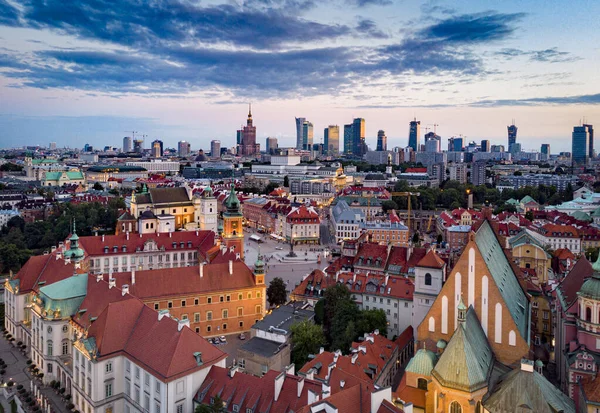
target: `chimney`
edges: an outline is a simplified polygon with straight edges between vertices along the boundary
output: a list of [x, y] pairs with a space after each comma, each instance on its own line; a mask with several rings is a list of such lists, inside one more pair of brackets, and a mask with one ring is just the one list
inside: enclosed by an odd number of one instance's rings
[[102, 280], [103, 280], [103, 273], [101, 272], [99, 273], [97, 273], [96, 276], [96, 281], [99, 282]]
[[199, 366], [203, 364], [202, 357], [202, 353], [200, 352], [194, 352], [193, 354], [197, 364], [197, 366]]
[[285, 367], [285, 370], [286, 374], [293, 375], [295, 375], [295, 366], [293, 363]]
[[322, 384], [322, 399], [324, 399], [330, 396], [331, 394], [331, 387], [329, 384], [323, 383]]
[[356, 361], [358, 357], [358, 353], [354, 353], [353, 355], [352, 353], [351, 362], [352, 364], [356, 364]]
[[123, 296], [129, 293], [129, 285], [127, 284], [123, 284], [122, 287], [122, 296]]
[[129, 240], [129, 231], [127, 231], [126, 234], [126, 240]]
[[[371, 335], [367, 335], [366, 338], [366, 342], [370, 342], [370, 343], [374, 344], [374, 337]], [[365, 348], [366, 350], [366, 347]]]
[[51, 253], [54, 253], [56, 251], [57, 247], [56, 246], [52, 246], [51, 249]]
[[285, 376], [286, 376], [285, 372], [281, 372], [275, 379], [274, 384], [274, 401], [276, 402], [278, 399], [282, 389], [285, 380]]
[[522, 359], [521, 362], [521, 370], [524, 371], [529, 372], [533, 372], [534, 370], [534, 365], [533, 361], [526, 359]]
[[229, 377], [232, 378], [234, 377], [236, 372], [240, 370], [239, 366], [235, 365], [231, 366], [233, 367], [230, 367], [228, 374]]
[[103, 233], [102, 237], [101, 241], [102, 240], [103, 243], [105, 240], [105, 236]]
[[163, 319], [162, 318], [166, 317], [170, 317], [170, 315], [169, 310], [163, 309], [165, 310], [159, 310], [158, 313], [158, 319], [159, 321]]
[[136, 266], [132, 267], [131, 272], [131, 284], [134, 285], [136, 280], [135, 277], [135, 267]]
[[231, 260], [229, 260], [229, 274], [232, 275], [233, 273], [233, 261]]
[[55, 257], [56, 255], [56, 260], [60, 260], [58, 259], [62, 258], [62, 254], [61, 250], [57, 250], [56, 254]]
[[297, 397], [299, 398], [301, 397], [304, 384], [304, 377], [301, 377], [299, 381], [297, 383]]
[[335, 361], [328, 365], [328, 372], [326, 377], [326, 381], [330, 381], [329, 380], [331, 376], [331, 372], [336, 366], [336, 365]]
[[335, 351], [333, 355], [333, 361], [334, 363], [337, 362], [338, 359], [341, 355], [341, 349], [340, 351], [339, 349]]
[[179, 321], [178, 319], [178, 331], [181, 331], [185, 326], [189, 327], [190, 326], [190, 322], [189, 319], [185, 319], [185, 320], [180, 319]]
[[116, 279], [112, 277], [110, 278], [109, 279], [109, 289], [110, 289], [114, 287], [116, 287]]
[[172, 233], [173, 232], [169, 231], [169, 238], [172, 238]]
[[235, 249], [234, 246], [231, 246], [229, 249], [231, 253], [233, 253]]
[[324, 347], [320, 347], [319, 352], [319, 354], [322, 354], [324, 351]]
[[404, 413], [413, 413], [413, 404], [411, 403], [407, 403], [406, 405], [405, 403], [403, 409]]
[[358, 352], [363, 352], [363, 354], [366, 354], [366, 346], [364, 345], [359, 345], [358, 350], [360, 351]]
[[375, 329], [373, 333], [375, 335], [379, 335], [380, 334], [379, 329]]
[[319, 397], [318, 393], [314, 392], [314, 391], [309, 389], [308, 392], [308, 399], [307, 401], [308, 405], [312, 404], [318, 401], [319, 401]]
[[241, 257], [240, 253], [236, 253], [236, 260], [240, 260], [241, 258]]
[[200, 263], [199, 266], [199, 274], [200, 278], [203, 278], [203, 271], [204, 263]]

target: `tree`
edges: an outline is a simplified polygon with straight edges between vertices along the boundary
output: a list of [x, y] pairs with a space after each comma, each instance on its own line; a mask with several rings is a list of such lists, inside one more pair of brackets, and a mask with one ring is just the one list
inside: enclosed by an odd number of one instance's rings
[[413, 245], [414, 244], [418, 244], [420, 239], [419, 237], [419, 233], [417, 232], [415, 232], [412, 238]]
[[398, 205], [392, 200], [384, 200], [381, 205], [383, 212], [387, 212], [391, 210], [396, 210], [398, 209]]
[[534, 217], [533, 212], [531, 211], [527, 211], [525, 214], [525, 218], [529, 220], [529, 221], [533, 221]]
[[324, 295], [324, 307], [323, 326], [327, 342], [331, 343], [332, 334], [331, 336], [332, 320], [334, 319], [340, 303], [346, 301], [352, 301], [350, 292], [346, 286], [341, 284], [337, 284], [334, 286], [326, 289]]
[[370, 309], [361, 311], [360, 317], [357, 323], [356, 328], [356, 333], [359, 337], [364, 335], [366, 333], [370, 333], [378, 329], [381, 335], [386, 336], [387, 334], [387, 320], [385, 312], [381, 309]]
[[270, 306], [276, 306], [281, 305], [286, 303], [287, 299], [287, 293], [285, 284], [282, 278], [276, 276], [270, 283], [268, 287], [266, 292], [267, 296], [267, 300]]
[[264, 194], [268, 195], [269, 194], [274, 190], [279, 187], [279, 184], [274, 182], [269, 182], [265, 189]]
[[292, 344], [292, 361], [295, 365], [297, 370], [301, 368], [308, 360], [308, 355], [318, 353], [320, 347], [325, 345], [325, 337], [321, 326], [315, 324], [308, 320], [306, 320], [293, 324], [290, 328], [292, 334], [291, 338]]
[[360, 312], [357, 305], [351, 300], [342, 300], [337, 303], [335, 314], [331, 322], [331, 341], [330, 350], [334, 351], [338, 349], [346, 353], [349, 349], [353, 341], [358, 337], [359, 333], [356, 326], [356, 321], [359, 320]]
[[288, 186], [289, 188], [289, 179], [287, 175], [284, 178], [283, 186], [287, 188]]
[[443, 238], [442, 234], [438, 234], [437, 238], [436, 242], [437, 240], [437, 244], [441, 244], [443, 242]]
[[315, 315], [315, 316], [314, 320], [316, 324], [322, 325], [324, 321], [324, 307], [325, 303], [324, 299], [320, 299], [315, 305], [314, 309]]
[[213, 398], [213, 402], [209, 405], [202, 404], [196, 407], [195, 413], [227, 413], [227, 409], [224, 406], [222, 399], [217, 395]]
[[104, 190], [104, 187], [98, 182], [96, 182], [93, 186], [94, 191], [95, 190], [102, 191]]

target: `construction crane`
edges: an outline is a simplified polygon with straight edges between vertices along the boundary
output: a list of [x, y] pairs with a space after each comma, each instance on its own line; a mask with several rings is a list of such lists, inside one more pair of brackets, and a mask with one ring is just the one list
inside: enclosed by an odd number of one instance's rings
[[132, 140], [136, 139], [135, 138], [135, 134], [139, 132], [135, 131], [126, 131], [124, 132], [131, 133], [132, 135]]
[[414, 196], [420, 196], [420, 192], [392, 192], [390, 193], [392, 197], [397, 196], [406, 196], [408, 201], [407, 203], [408, 207], [408, 218], [407, 222], [409, 230], [410, 232], [411, 226], [411, 197]]

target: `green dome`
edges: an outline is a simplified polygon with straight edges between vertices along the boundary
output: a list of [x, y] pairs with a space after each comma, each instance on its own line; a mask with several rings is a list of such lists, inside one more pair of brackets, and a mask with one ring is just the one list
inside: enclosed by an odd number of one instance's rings
[[447, 342], [445, 340], [441, 339], [439, 341], [438, 339], [437, 345], [436, 345], [438, 349], [442, 349], [446, 348], [447, 344]]
[[226, 199], [225, 198], [224, 204], [227, 209], [228, 212], [239, 212], [240, 206], [240, 202], [235, 192], [233, 184], [232, 185], [230, 193]]
[[437, 356], [431, 351], [424, 349], [419, 349], [410, 361], [406, 368], [406, 371], [420, 375], [429, 376], [434, 368], [437, 361]]
[[535, 366], [538, 367], [543, 367], [543, 362], [539, 359], [535, 361]]
[[[600, 300], [600, 275], [596, 272], [593, 276], [585, 281], [579, 291], [577, 295], [587, 298], [596, 300]], [[597, 262], [593, 265], [596, 266]]]
[[592, 213], [592, 217], [600, 217], [600, 207], [598, 208]]

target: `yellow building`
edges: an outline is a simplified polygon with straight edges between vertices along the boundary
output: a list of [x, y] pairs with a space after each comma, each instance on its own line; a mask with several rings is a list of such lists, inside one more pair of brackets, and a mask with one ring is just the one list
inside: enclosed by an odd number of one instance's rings
[[523, 231], [508, 241], [512, 251], [513, 260], [519, 267], [529, 269], [534, 269], [537, 276], [537, 284], [543, 284], [547, 283], [549, 275], [549, 271], [551, 271], [551, 256], [543, 247], [541, 243], [525, 231]]
[[181, 229], [185, 228], [186, 224], [194, 222], [195, 211], [195, 207], [191, 189], [187, 187], [169, 188], [154, 188], [148, 189], [145, 186], [142, 193], [132, 195], [130, 207], [131, 215], [137, 219], [145, 212], [149, 211], [158, 217], [168, 215], [172, 215], [175, 220], [175, 230]]

